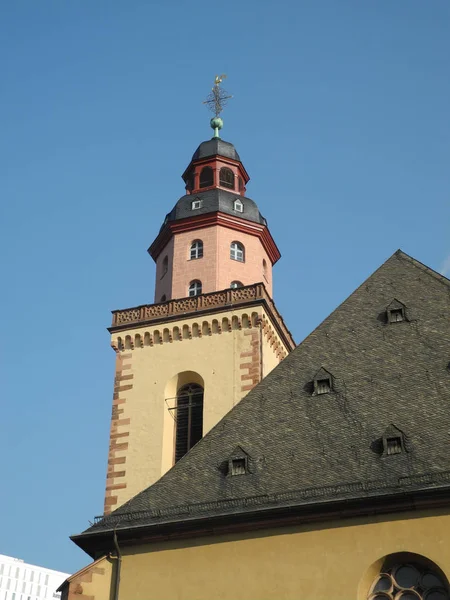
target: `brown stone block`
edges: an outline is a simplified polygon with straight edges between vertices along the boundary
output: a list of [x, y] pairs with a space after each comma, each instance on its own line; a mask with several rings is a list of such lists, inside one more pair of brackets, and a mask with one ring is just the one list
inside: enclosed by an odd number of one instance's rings
[[107, 485], [106, 490], [113, 490], [124, 489], [127, 487], [125, 482], [120, 484], [117, 484]]
[[113, 400], [113, 406], [117, 406], [118, 405], [123, 404], [127, 401], [126, 400], [125, 398], [118, 398]]
[[105, 506], [109, 506], [117, 504], [117, 496], [112, 496], [105, 498], [105, 503], [104, 501]]
[[128, 449], [128, 442], [122, 443], [117, 443], [115, 439], [111, 440], [111, 450], [113, 451], [124, 450]]
[[122, 432], [120, 433], [114, 433], [110, 435], [110, 439], [113, 440], [120, 438], [127, 437], [131, 434], [128, 432]]
[[115, 471], [117, 472], [113, 472], [109, 473], [109, 478], [108, 476], [107, 481], [108, 483], [108, 479], [110, 479], [112, 483], [114, 479], [117, 478], [123, 477], [126, 475], [126, 471]]
[[253, 362], [245, 362], [240, 364], [240, 369], [252, 368], [251, 367], [253, 366]]
[[118, 392], [122, 392], [124, 391], [131, 390], [133, 387], [132, 383], [127, 385], [120, 386], [117, 388]]
[[125, 374], [127, 375], [122, 375], [116, 379], [119, 381], [121, 381], [130, 380], [134, 378], [134, 375], [132, 374]]
[[109, 465], [122, 464], [126, 462], [126, 457], [125, 456], [121, 457], [110, 458], [108, 461]]
[[248, 391], [252, 389], [256, 385], [254, 384], [250, 384], [248, 385], [244, 385], [241, 387], [241, 391]]
[[[131, 359], [132, 357], [132, 353], [128, 353], [126, 354], [122, 354], [120, 357], [122, 361], [126, 360], [127, 359]], [[122, 367], [123, 369], [123, 366]]]

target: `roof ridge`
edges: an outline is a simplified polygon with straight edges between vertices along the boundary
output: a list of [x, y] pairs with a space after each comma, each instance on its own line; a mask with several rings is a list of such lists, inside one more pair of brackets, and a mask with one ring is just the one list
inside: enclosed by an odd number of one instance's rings
[[395, 255], [408, 261], [415, 265], [418, 268], [432, 276], [444, 284], [448, 286], [450, 285], [450, 279], [446, 277], [442, 274], [429, 267], [406, 253], [399, 248], [394, 254]]

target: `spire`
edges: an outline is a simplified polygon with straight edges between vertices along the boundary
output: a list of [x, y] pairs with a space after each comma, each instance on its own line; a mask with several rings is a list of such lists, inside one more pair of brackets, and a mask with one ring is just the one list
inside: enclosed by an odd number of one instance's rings
[[203, 103], [207, 105], [210, 111], [214, 113], [215, 116], [211, 119], [210, 124], [211, 127], [214, 131], [213, 139], [216, 138], [220, 139], [219, 132], [223, 125], [223, 121], [219, 116], [228, 101], [232, 97], [227, 91], [220, 87], [221, 83], [227, 76], [224, 74], [220, 75], [216, 75], [213, 88], [207, 98]]

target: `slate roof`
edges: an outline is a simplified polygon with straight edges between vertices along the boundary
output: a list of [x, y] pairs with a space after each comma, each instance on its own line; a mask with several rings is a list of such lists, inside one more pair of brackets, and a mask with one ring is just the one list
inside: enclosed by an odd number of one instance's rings
[[[340, 499], [369, 499], [387, 494], [400, 496], [413, 490], [440, 490], [450, 488], [450, 365], [450, 281], [398, 250], [328, 317], [277, 367], [236, 406], [182, 459], [158, 481], [82, 534], [71, 538], [83, 547], [84, 538], [109, 531], [168, 523], [178, 524], [226, 515], [239, 516], [275, 508], [319, 504], [326, 506]], [[383, 435], [404, 435], [403, 452], [389, 456], [383, 450]], [[386, 322], [386, 309], [394, 299], [405, 307], [406, 321], [390, 324]], [[236, 476], [226, 475], [228, 460], [238, 454], [247, 460], [248, 474]], [[333, 391], [323, 394], [315, 393], [314, 378], [317, 373], [322, 377], [324, 372], [331, 375]]]
[[[239, 194], [216, 188], [190, 195], [186, 195], [180, 198], [172, 210], [167, 216], [165, 222], [196, 216], [219, 211], [228, 214], [247, 220], [266, 225], [266, 221], [259, 211], [257, 204], [251, 199], [247, 197], [242, 197]], [[244, 209], [242, 213], [237, 213], [234, 209], [234, 202], [237, 198], [244, 204]], [[202, 201], [201, 208], [192, 211], [192, 201], [198, 199]]]
[[219, 138], [213, 138], [209, 140], [202, 142], [192, 156], [192, 161], [218, 155], [235, 160], [240, 162], [240, 158], [233, 144], [225, 141]]

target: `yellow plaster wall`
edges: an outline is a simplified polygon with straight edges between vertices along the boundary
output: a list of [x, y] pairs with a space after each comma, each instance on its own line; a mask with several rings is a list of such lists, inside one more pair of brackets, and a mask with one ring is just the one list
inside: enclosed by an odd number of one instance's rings
[[125, 549], [119, 600], [214, 600], [262, 600], [266, 599], [289, 600], [365, 600], [372, 580], [371, 565], [389, 554], [406, 551], [423, 555], [437, 564], [449, 579], [450, 573], [450, 515], [430, 511], [399, 516], [362, 518], [313, 526], [301, 526], [262, 532], [197, 539], [181, 542], [167, 542], [143, 546], [138, 549]]
[[[203, 435], [208, 432], [248, 391], [255, 383], [251, 381], [243, 381], [249, 369], [242, 366], [243, 362], [255, 360], [250, 357], [242, 358], [242, 354], [252, 352], [252, 337], [247, 331], [261, 332], [262, 318], [267, 318], [263, 306], [250, 309], [230, 310], [197, 318], [185, 319], [155, 326], [120, 332], [121, 337], [144, 340], [146, 332], [159, 331], [159, 337], [163, 342], [148, 346], [135, 345], [134, 349], [127, 349], [122, 352], [130, 366], [125, 384], [123, 393], [119, 392], [120, 419], [127, 424], [120, 427], [119, 435], [115, 429], [113, 434], [122, 436], [119, 441], [124, 443], [124, 449], [115, 451], [116, 461], [122, 456], [126, 460], [115, 469], [121, 472], [115, 477], [113, 487], [118, 488], [111, 492], [118, 497], [111, 509], [117, 508], [126, 501], [153, 483], [174, 465], [175, 424], [173, 413], [169, 409], [175, 406], [175, 397], [178, 389], [185, 383], [194, 382], [204, 384], [204, 396]], [[267, 374], [280, 360], [274, 356], [275, 346], [271, 347], [262, 334], [263, 373]], [[187, 325], [191, 333], [197, 328], [202, 333], [201, 337], [183, 338], [183, 329]], [[231, 331], [224, 326], [224, 319], [228, 319]], [[183, 339], [177, 339], [173, 331], [178, 331]], [[222, 333], [217, 332], [218, 326], [222, 327]], [[259, 369], [258, 380], [262, 377]], [[173, 341], [165, 341], [170, 337]]]
[[102, 557], [68, 578], [62, 586], [61, 600], [111, 600], [110, 595], [111, 591], [113, 567], [113, 559], [106, 557]]

